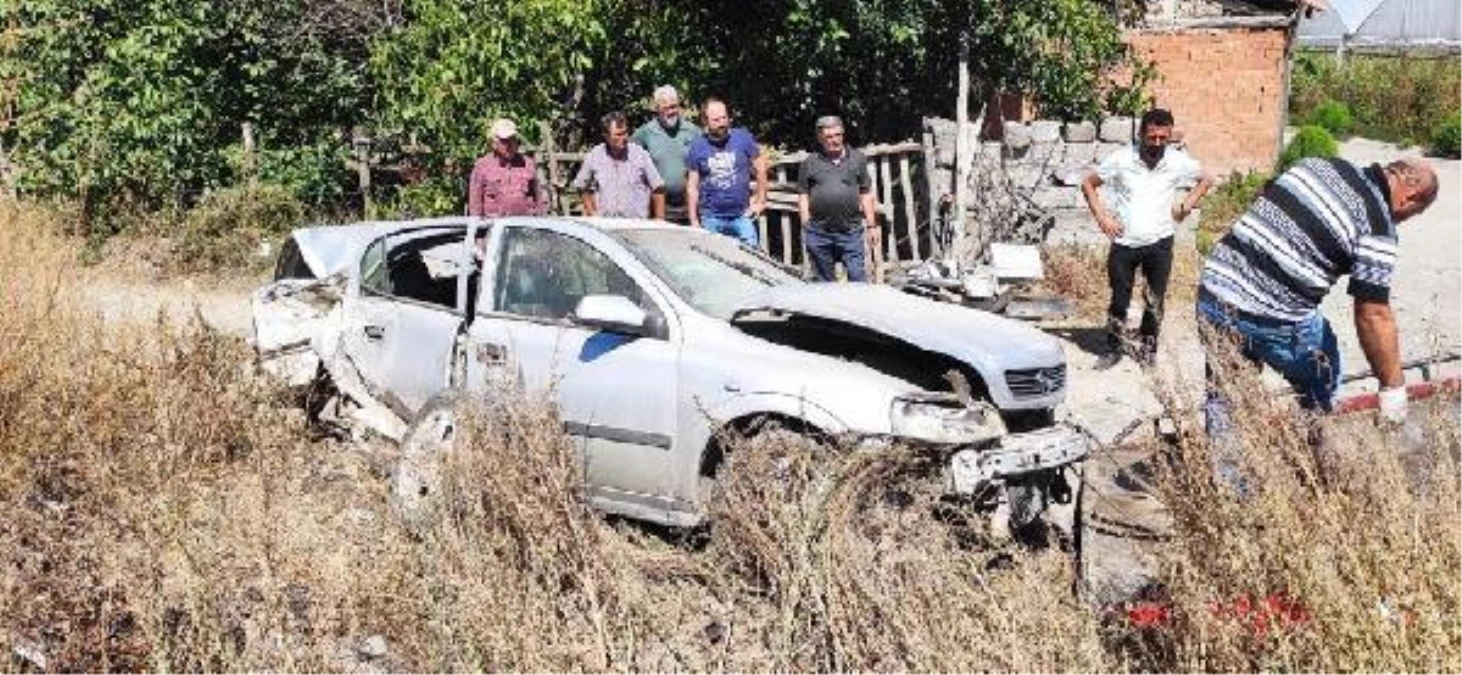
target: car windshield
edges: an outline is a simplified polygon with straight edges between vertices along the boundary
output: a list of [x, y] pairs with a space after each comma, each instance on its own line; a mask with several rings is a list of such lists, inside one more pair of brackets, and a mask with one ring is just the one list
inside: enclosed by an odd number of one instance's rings
[[704, 313], [727, 320], [745, 299], [769, 287], [805, 283], [764, 255], [744, 247], [730, 237], [708, 235], [686, 229], [643, 229], [618, 231], [613, 233], [630, 251], [668, 284], [677, 295]]

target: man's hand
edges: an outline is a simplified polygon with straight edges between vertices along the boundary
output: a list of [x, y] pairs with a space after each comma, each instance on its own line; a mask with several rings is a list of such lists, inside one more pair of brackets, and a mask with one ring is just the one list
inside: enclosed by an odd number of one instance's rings
[[1405, 422], [1408, 408], [1408, 396], [1405, 386], [1382, 388], [1379, 393], [1379, 409], [1382, 417], [1390, 423], [1399, 425]]
[[1172, 217], [1175, 222], [1180, 223], [1184, 221], [1191, 213], [1193, 209], [1186, 200], [1181, 200], [1173, 206], [1171, 212]]
[[1114, 239], [1122, 234], [1124, 230], [1123, 225], [1109, 214], [1104, 213], [1097, 216], [1097, 223], [1102, 232], [1110, 238]]
[[882, 236], [881, 230], [876, 226], [871, 225], [864, 228], [864, 237], [866, 249], [870, 258], [873, 256], [875, 251], [881, 250]]
[[747, 216], [753, 219], [759, 218], [766, 209], [767, 205], [765, 199], [753, 198], [751, 201], [747, 212]]

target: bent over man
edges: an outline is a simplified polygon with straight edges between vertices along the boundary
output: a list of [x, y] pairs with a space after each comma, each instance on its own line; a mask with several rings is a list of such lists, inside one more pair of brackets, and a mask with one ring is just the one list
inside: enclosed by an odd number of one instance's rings
[[[1150, 365], [1155, 355], [1167, 285], [1170, 277], [1175, 226], [1192, 212], [1213, 182], [1201, 169], [1200, 164], [1182, 150], [1168, 147], [1174, 123], [1171, 113], [1160, 108], [1146, 112], [1140, 122], [1138, 143], [1108, 155], [1082, 183], [1083, 193], [1101, 231], [1111, 239], [1107, 267], [1111, 296], [1107, 317], [1108, 349], [1095, 366], [1098, 371], [1110, 368], [1120, 361], [1126, 348], [1126, 318], [1137, 273], [1140, 269], [1147, 285], [1136, 357], [1143, 366]], [[1179, 188], [1196, 180], [1197, 184], [1184, 200], [1176, 201]], [[1097, 189], [1108, 186], [1115, 208], [1110, 211]]]
[[1208, 364], [1211, 385], [1205, 408], [1210, 435], [1220, 436], [1229, 430], [1228, 403], [1214, 384], [1214, 361], [1220, 336], [1234, 339], [1244, 361], [1274, 367], [1300, 395], [1301, 406], [1329, 412], [1342, 373], [1335, 333], [1318, 310], [1322, 300], [1341, 275], [1350, 274], [1348, 292], [1354, 299], [1355, 328], [1363, 351], [1381, 385], [1381, 414], [1396, 423], [1404, 420], [1407, 404], [1396, 323], [1389, 301], [1397, 254], [1397, 224], [1425, 210], [1437, 198], [1437, 176], [1427, 163], [1414, 159], [1362, 167], [1337, 159], [1310, 159], [1300, 162], [1268, 184], [1253, 204], [1211, 251], [1201, 272], [1197, 308]]

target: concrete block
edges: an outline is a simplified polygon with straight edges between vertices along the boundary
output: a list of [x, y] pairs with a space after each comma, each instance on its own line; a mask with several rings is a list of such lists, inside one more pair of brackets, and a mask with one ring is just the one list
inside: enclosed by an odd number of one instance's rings
[[1095, 143], [1068, 143], [1064, 145], [1061, 162], [1064, 166], [1073, 167], [1092, 163], [1096, 158], [1099, 146]]
[[1080, 209], [1086, 204], [1079, 188], [1056, 186], [1047, 186], [1033, 192], [1031, 196], [1034, 203], [1042, 208], [1049, 209]]
[[1058, 121], [1048, 120], [1038, 120], [1029, 123], [1031, 142], [1039, 144], [1043, 144], [1054, 143], [1060, 140], [1062, 124]]
[[1136, 127], [1134, 119], [1129, 117], [1107, 117], [1101, 123], [1099, 137], [1102, 142], [1109, 143], [1130, 143], [1135, 134]]
[[1032, 140], [1031, 131], [1029, 126], [1023, 123], [1008, 121], [1004, 122], [1004, 129], [1005, 145], [1012, 150], [1023, 150], [1031, 144]]
[[1097, 144], [1095, 155], [1095, 160], [1099, 162], [1112, 153], [1116, 151], [1128, 148], [1132, 144], [1130, 142], [1111, 143], [1105, 142]]
[[1097, 128], [1094, 123], [1086, 121], [1067, 122], [1063, 128], [1063, 138], [1069, 144], [1087, 144], [1095, 142], [1097, 137]]

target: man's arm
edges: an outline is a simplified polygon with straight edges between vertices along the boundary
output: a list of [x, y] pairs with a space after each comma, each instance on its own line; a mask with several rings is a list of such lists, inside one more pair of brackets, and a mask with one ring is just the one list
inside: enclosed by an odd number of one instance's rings
[[1174, 206], [1172, 215], [1175, 221], [1181, 222], [1196, 209], [1201, 200], [1211, 188], [1215, 181], [1209, 173], [1203, 172], [1194, 188], [1190, 191], [1186, 198]]
[[666, 197], [663, 185], [655, 188], [651, 195], [651, 217], [658, 220], [663, 220], [665, 216]]
[[592, 158], [593, 150], [590, 155], [585, 158], [570, 185], [573, 190], [579, 193], [584, 216], [594, 216], [597, 211], [597, 205], [594, 187], [598, 185], [594, 174]]
[[484, 179], [481, 167], [474, 166], [469, 179], [467, 215], [476, 217], [483, 215], [483, 206], [481, 197], [482, 193], [481, 185]]
[[686, 182], [686, 202], [688, 213], [688, 218], [690, 226], [699, 227], [701, 225], [698, 211], [699, 193], [699, 172], [692, 167], [687, 171]]
[[1088, 206], [1102, 232], [1108, 236], [1114, 238], [1122, 234], [1123, 229], [1121, 225], [1110, 213], [1101, 199], [1098, 189], [1104, 185], [1104, 181], [1096, 172], [1092, 172], [1082, 181], [1082, 191]]
[[798, 193], [798, 212], [801, 224], [804, 228], [809, 226], [810, 222], [810, 199], [806, 193]]
[[584, 191], [580, 193], [583, 215], [590, 217], [594, 216], [597, 211], [597, 205], [594, 191]]
[[1404, 386], [1404, 376], [1401, 366], [1398, 332], [1393, 311], [1387, 302], [1356, 299], [1354, 306], [1355, 325], [1360, 344], [1373, 372], [1384, 389]]
[[874, 251], [879, 250], [881, 246], [881, 231], [878, 226], [876, 197], [870, 192], [864, 192], [859, 195], [860, 205], [865, 224], [865, 243], [871, 260], [874, 255]]
[[752, 205], [752, 217], [760, 216], [767, 206], [769, 162], [765, 152], [760, 152], [753, 160], [753, 165], [756, 183]]

